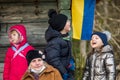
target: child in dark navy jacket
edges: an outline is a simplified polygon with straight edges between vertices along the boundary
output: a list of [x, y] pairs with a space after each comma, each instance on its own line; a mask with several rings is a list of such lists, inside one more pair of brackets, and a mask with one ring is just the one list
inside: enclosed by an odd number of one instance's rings
[[70, 25], [70, 21], [68, 20], [67, 16], [66, 16], [62, 14], [57, 14], [57, 13], [54, 9], [50, 9], [48, 13], [49, 19], [48, 21], [49, 25], [49, 26], [45, 33], [45, 38], [47, 42], [47, 45], [45, 49], [46, 59], [46, 60], [49, 64], [53, 66], [59, 70], [63, 78], [63, 80], [74, 80], [73, 74], [72, 73], [74, 72], [75, 68], [74, 64], [74, 60], [72, 56], [71, 49], [71, 45], [70, 38], [68, 34], [68, 33], [71, 29]]

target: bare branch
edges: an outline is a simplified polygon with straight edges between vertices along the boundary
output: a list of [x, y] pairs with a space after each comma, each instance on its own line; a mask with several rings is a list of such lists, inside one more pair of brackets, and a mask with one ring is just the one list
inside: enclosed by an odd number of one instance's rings
[[120, 12], [120, 8], [116, 6], [112, 1], [111, 4], [113, 7], [114, 8], [118, 11]]
[[[116, 22], [120, 22], [120, 19], [116, 19], [108, 17], [107, 20], [113, 21]], [[98, 16], [102, 19], [104, 20], [104, 17], [100, 14], [101, 13], [96, 10], [95, 13], [96, 11], [97, 16]]]

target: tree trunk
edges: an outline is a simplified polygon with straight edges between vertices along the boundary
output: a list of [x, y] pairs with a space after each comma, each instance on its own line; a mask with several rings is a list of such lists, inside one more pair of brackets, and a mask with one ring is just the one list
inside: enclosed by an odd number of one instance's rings
[[80, 54], [84, 55], [82, 56], [85, 57], [85, 60], [87, 56], [86, 53], [86, 41], [85, 40], [81, 40], [80, 43]]

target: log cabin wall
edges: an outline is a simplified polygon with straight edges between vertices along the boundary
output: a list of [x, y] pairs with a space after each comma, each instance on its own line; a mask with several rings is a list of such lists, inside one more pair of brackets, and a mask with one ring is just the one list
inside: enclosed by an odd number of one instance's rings
[[24, 24], [27, 30], [27, 32], [28, 42], [32, 45], [37, 49], [39, 49], [43, 50], [46, 44], [46, 42], [44, 38], [44, 34], [46, 29], [47, 29], [48, 25], [48, 16], [47, 14], [48, 10], [52, 8], [57, 10], [60, 13], [62, 13], [66, 15], [71, 19], [70, 10], [70, 6], [71, 0], [0, 0], [0, 80], [2, 80], [2, 75], [3, 67], [4, 63], [5, 53], [7, 49], [10, 45], [8, 39], [7, 31], [9, 28], [11, 26], [15, 24]]
[[0, 62], [3, 62], [4, 59], [3, 59], [5, 55], [5, 51], [6, 51], [9, 45], [8, 37], [7, 32], [7, 31], [9, 28], [11, 26], [15, 24], [24, 24], [27, 30], [27, 32], [28, 42], [35, 47], [39, 49], [44, 47], [46, 43], [44, 36], [46, 30], [48, 26], [48, 14], [47, 16], [48, 10], [52, 8], [57, 10], [60, 13], [62, 13], [66, 15], [71, 19], [70, 10], [70, 0], [39, 0], [8, 0], [0, 0], [0, 55], [3, 55], [0, 58]]
[[47, 20], [48, 22], [48, 18], [47, 14], [48, 10], [52, 8], [57, 9], [57, 2], [54, 0], [39, 0], [41, 1], [34, 0], [36, 1], [32, 0], [23, 0], [23, 1], [21, 0], [17, 2], [17, 0], [5, 0], [7, 1], [3, 0], [4, 1], [0, 0], [1, 1], [0, 4], [0, 55], [3, 55], [1, 56], [0, 57], [0, 62], [3, 62], [4, 58], [5, 52], [7, 49], [9, 45], [8, 37], [7, 32], [7, 31], [9, 28], [11, 26], [15, 24], [24, 24], [27, 30], [28, 42], [32, 45], [37, 48], [42, 48], [46, 43], [45, 38], [44, 40], [44, 35], [45, 31], [48, 26]]

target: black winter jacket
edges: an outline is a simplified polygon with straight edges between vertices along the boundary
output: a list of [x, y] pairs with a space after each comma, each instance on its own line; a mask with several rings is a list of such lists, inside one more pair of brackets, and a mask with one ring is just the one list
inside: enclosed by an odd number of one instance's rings
[[69, 40], [62, 39], [65, 38], [67, 34], [65, 35], [63, 35], [59, 32], [55, 30], [54, 30], [50, 27], [49, 27], [46, 32], [45, 34], [45, 38], [47, 42], [47, 45], [45, 49], [46, 59], [47, 62], [51, 65], [58, 69], [62, 75], [68, 72], [67, 65], [68, 67], [70, 58], [72, 58], [71, 53], [71, 44]]

